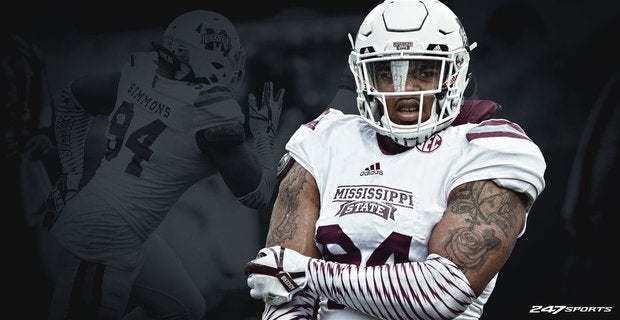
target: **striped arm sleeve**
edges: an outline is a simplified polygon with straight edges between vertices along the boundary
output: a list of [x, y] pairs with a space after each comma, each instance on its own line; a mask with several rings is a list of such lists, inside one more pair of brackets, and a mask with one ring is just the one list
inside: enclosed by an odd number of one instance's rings
[[63, 174], [67, 174], [67, 188], [70, 190], [77, 190], [82, 176], [83, 170], [84, 155], [85, 143], [90, 126], [94, 117], [87, 113], [74, 97], [71, 90], [71, 82], [63, 89], [61, 99], [57, 109], [57, 114], [55, 124], [55, 132], [58, 152]]
[[383, 319], [451, 319], [463, 312], [476, 297], [465, 276], [451, 261], [436, 254], [430, 254], [426, 261], [420, 262], [413, 262], [367, 267], [329, 262], [317, 259], [311, 259], [307, 273], [309, 277], [308, 285], [311, 291], [344, 305], [372, 316]]
[[308, 290], [305, 290], [297, 295], [288, 303], [277, 306], [266, 304], [262, 316], [262, 320], [308, 320], [312, 319], [315, 311], [315, 303], [317, 299], [316, 295]]

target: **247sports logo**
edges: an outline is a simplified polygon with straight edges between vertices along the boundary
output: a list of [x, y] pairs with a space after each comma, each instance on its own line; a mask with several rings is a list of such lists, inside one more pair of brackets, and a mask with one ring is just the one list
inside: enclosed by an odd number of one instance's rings
[[545, 306], [537, 305], [533, 305], [529, 311], [529, 313], [542, 313], [557, 314], [562, 312], [569, 313], [610, 313], [615, 308], [612, 306], [603, 307], [581, 306], [576, 306], [554, 305]]

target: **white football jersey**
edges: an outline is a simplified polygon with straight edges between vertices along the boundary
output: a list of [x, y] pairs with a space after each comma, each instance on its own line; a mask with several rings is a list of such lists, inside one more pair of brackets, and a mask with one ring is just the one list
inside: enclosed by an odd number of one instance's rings
[[[149, 52], [133, 54], [123, 69], [119, 83], [115, 108], [108, 117], [109, 123], [106, 133], [107, 142], [105, 155], [96, 173], [83, 190], [99, 196], [107, 202], [126, 223], [131, 232], [124, 230], [122, 234], [133, 234], [142, 241], [163, 221], [167, 213], [178, 199], [191, 185], [215, 172], [208, 160], [197, 145], [196, 134], [199, 130], [229, 124], [244, 124], [244, 116], [240, 106], [233, 98], [231, 92], [223, 87], [169, 80], [156, 74], [157, 55]], [[77, 239], [67, 231], [63, 233], [63, 222], [78, 223], [82, 229], [90, 230], [90, 238], [99, 237], [104, 242], [114, 237], [99, 235], [103, 233], [110, 235], [119, 234], [120, 230], [107, 230], [120, 227], [116, 225], [103, 226], [87, 219], [87, 214], [76, 215], [65, 210], [53, 229], [65, 244], [72, 242], [73, 252], [95, 261], [106, 261], [104, 257], [94, 257], [95, 248], [87, 249], [83, 239]], [[131, 251], [135, 249], [132, 244], [121, 250]], [[85, 205], [74, 210], [89, 210]], [[105, 242], [97, 246], [106, 247]], [[119, 251], [123, 244], [118, 244]]]
[[[405, 262], [424, 261], [428, 255], [427, 244], [434, 226], [442, 218], [450, 191], [463, 183], [480, 180], [493, 180], [501, 186], [528, 194], [534, 200], [545, 188], [544, 173], [546, 166], [542, 153], [517, 124], [501, 119], [488, 120], [478, 124], [467, 124], [449, 127], [431, 137], [427, 142], [400, 154], [384, 154], [377, 143], [376, 132], [357, 115], [345, 115], [334, 109], [329, 109], [315, 120], [300, 127], [292, 137], [286, 147], [293, 158], [314, 176], [320, 193], [320, 215], [316, 224], [315, 241], [325, 260], [367, 266]], [[371, 319], [366, 315], [329, 301], [321, 301], [321, 319]], [[495, 284], [495, 277], [482, 294], [459, 319], [478, 318]]]

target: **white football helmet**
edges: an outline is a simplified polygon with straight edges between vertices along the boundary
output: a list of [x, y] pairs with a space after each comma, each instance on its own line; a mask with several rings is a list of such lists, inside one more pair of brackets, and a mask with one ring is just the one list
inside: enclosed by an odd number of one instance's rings
[[212, 84], [222, 84], [235, 91], [242, 81], [244, 74], [246, 53], [234, 25], [224, 16], [215, 12], [204, 10], [195, 10], [180, 15], [171, 22], [164, 32], [162, 44], [157, 47], [160, 60], [173, 67], [175, 78], [193, 82], [202, 82]]
[[[463, 95], [468, 82], [469, 51], [475, 47], [475, 43], [470, 46], [465, 32], [458, 18], [446, 5], [436, 0], [387, 0], [374, 8], [366, 17], [359, 28], [355, 41], [349, 36], [353, 47], [349, 57], [349, 65], [355, 79], [357, 88], [357, 105], [361, 116], [380, 134], [388, 136], [402, 146], [414, 146], [427, 140], [431, 135], [449, 126], [459, 113], [463, 102]], [[386, 105], [386, 97], [406, 97], [417, 96], [420, 100], [417, 123], [407, 125], [394, 123], [389, 117]], [[406, 91], [407, 77], [417, 77], [426, 71], [422, 70], [430, 64], [439, 71], [431, 84], [415, 91]], [[379, 71], [394, 81], [392, 88], [380, 91], [376, 84]], [[422, 121], [422, 109], [431, 107], [433, 111], [429, 120]], [[431, 106], [422, 105], [423, 96], [434, 95], [435, 99]]]

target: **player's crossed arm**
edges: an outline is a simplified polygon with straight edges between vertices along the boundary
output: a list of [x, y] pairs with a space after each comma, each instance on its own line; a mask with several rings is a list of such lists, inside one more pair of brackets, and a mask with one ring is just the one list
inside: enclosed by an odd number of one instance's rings
[[[303, 185], [309, 181], [303, 178], [308, 173], [297, 165], [287, 177], [289, 182], [280, 189], [287, 192], [287, 196], [278, 197], [280, 208], [272, 220], [268, 245], [274, 246], [261, 250], [257, 258], [246, 266], [251, 295], [288, 312], [293, 307], [300, 308], [294, 296], [302, 292], [323, 295], [331, 300], [376, 317], [387, 318], [403, 313], [413, 316], [423, 313], [439, 317], [453, 317], [463, 312], [482, 291], [507, 260], [515, 244], [518, 235], [524, 224], [527, 204], [519, 194], [501, 187], [490, 181], [477, 181], [464, 184], [456, 188], [451, 194], [445, 215], [432, 232], [429, 245], [429, 256], [426, 261], [402, 263], [389, 266], [362, 267], [313, 259], [290, 249], [299, 246], [306, 237], [297, 236], [297, 232], [308, 220], [300, 219], [297, 212], [289, 208], [299, 208], [301, 203], [298, 195], [303, 194]], [[371, 288], [389, 288], [383, 300], [372, 299], [377, 294]], [[275, 314], [274, 308], [265, 309]], [[377, 272], [385, 276], [376, 277]]]

